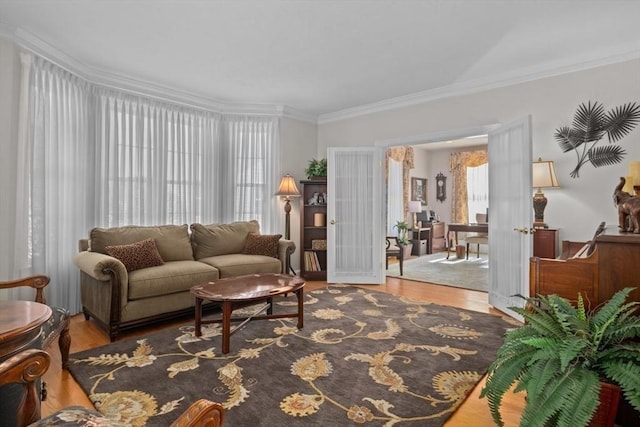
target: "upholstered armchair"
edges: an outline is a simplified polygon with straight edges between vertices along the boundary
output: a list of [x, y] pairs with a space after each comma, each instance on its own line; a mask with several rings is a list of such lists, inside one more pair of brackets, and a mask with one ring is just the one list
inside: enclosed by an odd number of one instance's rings
[[[69, 332], [70, 315], [67, 309], [56, 307], [51, 307], [53, 314], [49, 320], [44, 326], [44, 340], [43, 349], [48, 348], [57, 337], [60, 351], [63, 369], [67, 369], [69, 356], [69, 351], [71, 340]], [[0, 282], [0, 289], [5, 289], [26, 286], [33, 288], [35, 291], [35, 302], [47, 305], [44, 291], [45, 287], [50, 283], [50, 277], [43, 275], [36, 275], [15, 280], [14, 281]]]
[[[30, 349], [23, 351], [0, 363], [0, 389], [9, 386], [18, 387], [18, 391], [23, 395], [17, 408], [3, 408], [2, 415], [4, 420], [11, 420], [6, 424], [17, 427], [88, 426], [111, 426], [112, 422], [101, 414], [91, 409], [79, 406], [66, 407], [41, 420], [41, 405], [38, 393], [37, 383], [42, 375], [47, 371], [50, 363], [50, 356], [44, 350]], [[218, 403], [200, 399], [194, 403], [172, 423], [170, 427], [194, 427], [198, 426], [219, 427], [223, 425], [224, 417], [223, 406]]]

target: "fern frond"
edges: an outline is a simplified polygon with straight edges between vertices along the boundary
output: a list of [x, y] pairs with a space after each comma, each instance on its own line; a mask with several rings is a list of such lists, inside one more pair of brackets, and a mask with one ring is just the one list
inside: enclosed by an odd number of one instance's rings
[[578, 293], [578, 305], [577, 303], [578, 311], [577, 309], [578, 317], [579, 319], [586, 322], [587, 317], [586, 316], [586, 312], [583, 298], [581, 293]]
[[570, 363], [574, 362], [584, 351], [588, 346], [588, 342], [582, 338], [578, 337], [574, 337], [564, 341], [558, 348], [558, 355], [560, 362], [560, 367], [561, 371], [565, 371]]
[[598, 376], [593, 372], [586, 370], [577, 370], [574, 376], [576, 380], [565, 399], [563, 407], [558, 420], [557, 426], [579, 426], [588, 425], [589, 420], [591, 420], [599, 404], [599, 396], [600, 382]]
[[619, 312], [629, 295], [635, 288], [627, 287], [617, 292], [601, 307], [592, 315], [592, 324], [598, 329], [612, 317], [617, 317], [616, 312]]
[[508, 358], [503, 359], [499, 358], [494, 361], [488, 369], [488, 373], [486, 383], [480, 394], [481, 398], [487, 397], [492, 417], [495, 423], [500, 426], [504, 425], [501, 417], [500, 410], [501, 403], [504, 395], [518, 379], [522, 378], [523, 369], [530, 357], [529, 354], [524, 353], [522, 354], [515, 354]]
[[543, 389], [527, 389], [527, 405], [525, 405], [521, 419], [520, 427], [537, 427], [546, 425], [547, 421], [560, 411], [564, 403], [563, 400], [572, 388], [573, 384], [571, 377], [571, 370], [564, 375], [551, 378], [547, 383]]
[[601, 365], [604, 373], [605, 377], [614, 383], [619, 385], [626, 399], [635, 409], [640, 411], [640, 367], [637, 362], [615, 363], [617, 362], [608, 362]]

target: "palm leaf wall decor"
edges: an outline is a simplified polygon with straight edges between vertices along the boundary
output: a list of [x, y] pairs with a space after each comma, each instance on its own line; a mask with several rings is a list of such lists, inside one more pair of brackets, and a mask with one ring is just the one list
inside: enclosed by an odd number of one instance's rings
[[[573, 178], [577, 178], [581, 167], [586, 163], [590, 163], [595, 167], [607, 166], [620, 163], [626, 154], [626, 151], [616, 144], [620, 140], [635, 128], [640, 122], [640, 106], [634, 102], [625, 104], [606, 112], [603, 104], [589, 102], [580, 104], [577, 110], [571, 127], [563, 126], [556, 129], [555, 138], [563, 153], [574, 150], [577, 157], [577, 165], [569, 175]], [[608, 139], [609, 145], [595, 147], [606, 135]]]

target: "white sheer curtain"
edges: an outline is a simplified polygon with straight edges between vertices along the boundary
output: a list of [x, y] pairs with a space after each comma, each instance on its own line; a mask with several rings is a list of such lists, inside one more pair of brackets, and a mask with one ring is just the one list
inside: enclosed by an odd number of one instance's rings
[[223, 222], [255, 219], [259, 221], [262, 233], [277, 233], [283, 229], [281, 209], [274, 196], [280, 180], [280, 168], [279, 119], [270, 117], [256, 118], [228, 116], [223, 118], [224, 137], [227, 143], [223, 158], [225, 167], [220, 168], [224, 171], [222, 188], [226, 190], [222, 194], [220, 206], [222, 208], [221, 217]]
[[476, 214], [479, 213], [483, 214], [487, 212], [489, 200], [489, 186], [488, 163], [486, 163], [475, 167], [467, 167], [467, 194], [468, 218], [469, 222], [475, 222]]
[[403, 164], [390, 158], [388, 160], [387, 216], [387, 236], [394, 236], [398, 233], [394, 228], [395, 222], [404, 220], [403, 201]]
[[[93, 85], [39, 57], [25, 54], [23, 58], [19, 145], [16, 156], [16, 193], [2, 201], [16, 206], [16, 231], [13, 241], [2, 242], [2, 253], [12, 253], [14, 269], [5, 276], [12, 279], [38, 273], [48, 274], [53, 280], [46, 293], [50, 304], [65, 307], [75, 313], [80, 310], [79, 272], [72, 262], [80, 239], [86, 237], [92, 227], [101, 226], [208, 223], [258, 219], [263, 233], [280, 231], [281, 216], [275, 195], [279, 178], [280, 158], [280, 123], [278, 117], [225, 117], [219, 114]], [[1, 295], [13, 299], [30, 299], [32, 292], [12, 291]]]
[[[14, 267], [9, 277], [17, 278], [39, 273], [44, 273], [51, 277], [51, 283], [47, 288], [48, 304], [76, 309], [80, 308], [79, 283], [78, 271], [73, 267], [72, 258], [77, 251], [77, 240], [87, 233], [86, 211], [87, 193], [78, 189], [79, 184], [87, 181], [88, 100], [89, 92], [86, 82], [40, 58], [24, 54], [22, 58], [22, 83], [16, 183], [16, 227], [14, 241], [4, 243], [14, 248]], [[29, 290], [27, 295], [22, 291], [18, 291], [9, 298], [33, 299], [33, 291]]]
[[110, 89], [96, 88], [94, 105], [96, 129], [92, 166], [96, 178], [89, 190], [94, 196], [93, 205], [95, 209], [92, 222], [98, 226], [108, 227], [129, 224], [147, 225], [166, 224], [183, 224], [218, 221], [220, 216], [216, 211], [219, 179], [220, 155], [219, 117], [209, 112], [193, 111], [144, 98], [125, 94]]

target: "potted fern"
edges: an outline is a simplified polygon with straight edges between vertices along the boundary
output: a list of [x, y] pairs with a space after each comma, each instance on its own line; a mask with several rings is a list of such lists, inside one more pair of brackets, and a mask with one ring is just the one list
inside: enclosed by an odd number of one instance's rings
[[[636, 410], [640, 410], [640, 314], [635, 312], [640, 302], [625, 302], [634, 288], [625, 288], [617, 293], [595, 312], [586, 311], [582, 297], [578, 295], [577, 306], [573, 306], [569, 301], [556, 295], [540, 296], [528, 299], [527, 309], [515, 307], [511, 308], [525, 319], [525, 325], [506, 334], [504, 343], [498, 351], [496, 359], [489, 368], [486, 384], [481, 393], [481, 397], [486, 397], [494, 420], [499, 427], [504, 425], [499, 411], [503, 396], [515, 384], [514, 392], [526, 391], [526, 400], [519, 427], [562, 426], [571, 427], [588, 425], [594, 419], [606, 386], [600, 385], [609, 383], [623, 392], [625, 398]], [[597, 425], [613, 425], [617, 398], [610, 423]]]

